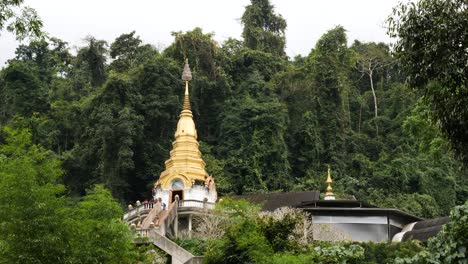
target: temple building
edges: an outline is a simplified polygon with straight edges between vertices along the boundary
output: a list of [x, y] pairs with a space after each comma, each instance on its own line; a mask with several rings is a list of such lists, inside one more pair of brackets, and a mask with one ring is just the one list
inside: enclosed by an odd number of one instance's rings
[[332, 180], [330, 168], [329, 166], [326, 181], [327, 187], [322, 200], [319, 191], [290, 192], [263, 194], [254, 194], [235, 196], [234, 199], [245, 199], [253, 203], [261, 204], [262, 211], [274, 211], [279, 208], [284, 207], [288, 207], [297, 208], [307, 213], [313, 224], [313, 236], [315, 240], [336, 241], [347, 240], [351, 241], [396, 242], [417, 239], [424, 242], [431, 237], [435, 236], [448, 221], [448, 217], [436, 218], [429, 221], [394, 208], [380, 208], [355, 199], [355, 198], [343, 200], [336, 198], [332, 191]]
[[217, 194], [213, 177], [209, 176], [205, 169], [205, 163], [202, 159], [197, 138], [197, 133], [190, 104], [189, 89], [189, 81], [193, 78], [187, 61], [182, 74], [182, 80], [185, 81], [185, 92], [182, 110], [180, 115], [175, 134], [175, 140], [173, 143], [173, 148], [170, 153], [170, 157], [165, 163], [165, 169], [161, 174], [154, 186], [153, 197], [156, 201], [161, 198], [162, 202], [169, 205], [174, 201], [176, 196], [181, 200], [191, 200], [204, 201], [214, 203], [217, 199]]

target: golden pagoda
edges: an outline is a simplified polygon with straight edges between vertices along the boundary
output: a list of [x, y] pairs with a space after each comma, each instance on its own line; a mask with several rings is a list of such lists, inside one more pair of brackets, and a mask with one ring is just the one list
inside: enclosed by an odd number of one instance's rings
[[171, 204], [177, 194], [180, 200], [197, 200], [211, 202], [216, 202], [217, 196], [213, 178], [209, 176], [205, 169], [205, 163], [202, 158], [197, 139], [197, 133], [190, 104], [189, 91], [189, 82], [192, 78], [191, 72], [188, 62], [186, 61], [182, 75], [182, 80], [185, 81], [185, 89], [184, 100], [182, 109], [175, 134], [175, 140], [173, 143], [173, 148], [170, 152], [170, 157], [165, 163], [165, 169], [160, 175], [159, 180], [155, 183], [154, 198], [157, 199], [161, 198], [166, 204]]

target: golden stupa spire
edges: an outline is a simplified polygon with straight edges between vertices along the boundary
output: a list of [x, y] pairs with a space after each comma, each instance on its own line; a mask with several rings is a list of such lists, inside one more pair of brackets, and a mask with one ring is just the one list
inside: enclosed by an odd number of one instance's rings
[[185, 81], [185, 92], [183, 105], [182, 110], [191, 110], [190, 104], [189, 91], [188, 84], [191, 79], [192, 81], [192, 76], [188, 62], [188, 59], [186, 59], [185, 64], [182, 75], [182, 80]]
[[189, 65], [186, 59], [183, 72], [181, 77], [184, 82], [185, 80], [185, 91], [183, 104], [174, 136], [175, 136], [175, 140], [173, 143], [173, 148], [170, 152], [170, 157], [165, 163], [165, 169], [160, 175], [159, 182], [164, 189], [170, 188], [171, 184], [175, 179], [183, 182], [184, 188], [191, 186], [196, 181], [204, 182], [209, 177], [205, 169], [205, 163], [202, 159], [199, 149], [199, 144], [197, 140], [197, 133], [190, 105], [189, 90], [189, 81], [192, 80], [192, 76]]
[[332, 181], [331, 174], [330, 165], [328, 165], [328, 173], [326, 182], [328, 186], [327, 187], [325, 195], [325, 200], [334, 200], [335, 198], [335, 197], [332, 191], [332, 186], [331, 188]]

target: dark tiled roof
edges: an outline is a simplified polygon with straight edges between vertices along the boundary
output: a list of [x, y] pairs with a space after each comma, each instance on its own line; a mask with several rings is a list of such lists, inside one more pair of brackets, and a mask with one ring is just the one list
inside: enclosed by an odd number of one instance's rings
[[279, 193], [259, 194], [252, 194], [246, 195], [234, 196], [231, 198], [238, 199], [244, 199], [250, 202], [263, 204], [262, 211], [273, 211], [278, 208], [283, 207], [300, 207], [303, 201], [312, 201], [319, 200], [319, 191], [306, 191], [304, 192], [283, 192]]
[[323, 215], [346, 216], [389, 216], [398, 218], [402, 220], [406, 224], [422, 220], [422, 219], [418, 217], [393, 208], [370, 208], [348, 207], [350, 208], [342, 207], [304, 207], [303, 210], [313, 215]]
[[447, 215], [446, 217], [442, 217], [428, 220], [420, 221], [416, 223], [413, 227], [413, 230], [436, 226], [441, 226], [448, 223], [449, 222], [449, 218]]
[[310, 201], [303, 201], [301, 205], [301, 208], [316, 208], [320, 207], [327, 208], [325, 207], [345, 208], [377, 208], [376, 206], [370, 205], [364, 202], [356, 200], [318, 200], [312, 201], [308, 200]]
[[406, 232], [403, 236], [402, 241], [415, 240], [419, 240], [423, 242], [425, 242], [430, 238], [436, 236], [439, 231], [441, 230], [442, 226], [440, 225], [441, 226], [436, 226], [419, 229], [413, 230]]
[[355, 200], [319, 200], [319, 191], [307, 191], [305, 192], [290, 192], [261, 194], [254, 194], [235, 196], [231, 197], [234, 199], [244, 199], [252, 203], [263, 204], [261, 211], [273, 211], [278, 208], [283, 207], [291, 207], [300, 208], [313, 214], [342, 215], [366, 216], [373, 215], [387, 215], [400, 218], [406, 223], [420, 221], [423, 219], [393, 208], [380, 208]]
[[441, 229], [444, 224], [448, 223], [450, 217], [446, 216], [447, 217], [442, 217], [429, 220], [421, 221], [418, 222], [414, 225], [412, 230], [407, 232], [403, 236], [402, 241], [405, 241], [413, 239], [419, 240], [425, 242], [430, 238], [436, 236]]

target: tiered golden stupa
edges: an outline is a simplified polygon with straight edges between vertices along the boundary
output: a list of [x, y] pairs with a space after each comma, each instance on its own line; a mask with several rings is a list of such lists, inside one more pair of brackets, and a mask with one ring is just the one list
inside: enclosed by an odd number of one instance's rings
[[202, 201], [215, 202], [217, 197], [213, 178], [209, 176], [205, 169], [205, 163], [202, 159], [197, 138], [197, 133], [191, 109], [189, 95], [189, 82], [192, 78], [188, 62], [186, 61], [182, 75], [182, 80], [185, 81], [185, 92], [182, 110], [180, 114], [172, 150], [170, 153], [170, 157], [165, 163], [165, 169], [160, 175], [159, 180], [155, 183], [154, 198], [156, 199], [161, 198], [167, 204], [171, 204], [177, 194], [181, 200], [198, 200]]

